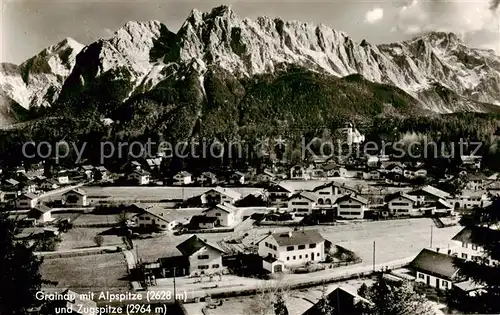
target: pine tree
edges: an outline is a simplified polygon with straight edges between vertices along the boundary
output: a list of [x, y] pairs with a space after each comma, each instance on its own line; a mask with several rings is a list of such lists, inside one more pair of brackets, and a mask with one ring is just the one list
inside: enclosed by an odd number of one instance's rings
[[435, 313], [430, 303], [422, 296], [416, 293], [413, 289], [412, 284], [408, 282], [404, 282], [400, 284], [395, 284], [389, 283], [380, 275], [375, 283], [366, 289], [366, 298], [373, 304], [369, 305], [361, 304], [360, 309], [364, 314], [383, 315], [430, 315]]
[[16, 230], [16, 223], [8, 219], [6, 215], [0, 213], [0, 298], [0, 315], [18, 315], [25, 314], [28, 309], [36, 304], [35, 293], [40, 289], [42, 281], [39, 271], [41, 260], [35, 256], [32, 249], [25, 244], [15, 241], [14, 237]]
[[327, 294], [327, 289], [325, 285], [322, 288], [322, 294], [320, 299], [317, 304], [316, 303], [317, 308], [322, 315], [336, 315], [335, 310], [332, 304], [331, 304]]
[[284, 300], [283, 291], [278, 291], [280, 292], [277, 292], [276, 302], [274, 303], [275, 315], [289, 315], [288, 310], [286, 306], [286, 304]]
[[[467, 309], [468, 312], [475, 312], [489, 314], [496, 314], [500, 313], [500, 280], [500, 265], [493, 261], [500, 261], [500, 232], [499, 228], [500, 218], [500, 198], [493, 199], [491, 204], [483, 208], [476, 208], [463, 215], [460, 223], [465, 227], [471, 231], [470, 237], [472, 243], [477, 245], [483, 248], [484, 254], [481, 258], [476, 261], [467, 261], [457, 258], [455, 260], [455, 264], [459, 269], [461, 275], [472, 280], [477, 284], [484, 286], [484, 290], [474, 297], [462, 296], [452, 296], [460, 307]], [[451, 292], [452, 295], [457, 292]]]

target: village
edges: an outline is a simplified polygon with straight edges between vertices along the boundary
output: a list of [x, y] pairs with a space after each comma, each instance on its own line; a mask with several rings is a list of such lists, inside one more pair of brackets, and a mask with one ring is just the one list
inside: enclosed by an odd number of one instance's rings
[[[0, 196], [4, 211], [23, 227], [15, 238], [37, 245], [37, 255], [43, 256], [42, 275], [48, 281], [44, 288], [47, 292], [168, 292], [161, 300], [183, 300], [186, 314], [225, 314], [235, 307], [238, 296], [255, 294], [260, 288], [281, 282], [297, 292], [292, 314], [309, 314], [319, 297], [314, 288], [326, 284], [335, 285], [332, 295], [342, 293], [349, 305], [363, 300], [355, 293], [362, 280], [380, 271], [391, 281], [411, 280], [440, 308], [446, 307], [442, 302], [443, 292], [457, 287], [465, 295], [475, 294], [482, 288], [460, 275], [452, 259], [476, 260], [483, 255], [482, 249], [473, 242], [468, 231], [458, 224], [461, 212], [490, 205], [500, 189], [497, 173], [486, 174], [483, 170], [480, 156], [460, 156], [461, 164], [454, 174], [439, 172], [422, 162], [393, 160], [389, 155], [377, 155], [347, 161], [323, 160], [288, 166], [278, 165], [258, 171], [252, 168], [220, 172], [210, 171], [194, 173], [184, 169], [168, 179], [156, 177], [163, 157], [132, 160], [124, 173], [113, 173], [104, 166], [86, 164], [73, 168], [60, 167], [48, 175], [43, 163], [19, 166], [11, 170], [3, 170]], [[437, 187], [451, 187], [455, 184], [452, 192]], [[100, 301], [85, 301], [97, 305]]]

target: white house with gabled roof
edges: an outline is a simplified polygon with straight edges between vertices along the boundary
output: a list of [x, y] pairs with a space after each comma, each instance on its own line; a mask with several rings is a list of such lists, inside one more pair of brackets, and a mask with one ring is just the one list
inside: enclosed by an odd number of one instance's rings
[[368, 200], [362, 197], [358, 196], [354, 194], [348, 194], [341, 197], [336, 200], [337, 210], [337, 217], [345, 219], [364, 219], [364, 213], [368, 208]]
[[409, 216], [413, 215], [418, 211], [416, 207], [417, 197], [409, 195], [403, 192], [399, 192], [388, 197], [386, 201], [387, 201], [387, 207], [391, 215], [396, 216]]
[[428, 185], [419, 188], [411, 191], [406, 194], [417, 197], [417, 204], [422, 205], [435, 202], [441, 199], [446, 200], [450, 199], [451, 195], [448, 193], [432, 186]]
[[219, 186], [210, 189], [204, 193], [200, 196], [202, 204], [205, 205], [214, 205], [224, 203], [234, 204], [234, 203], [242, 198], [241, 194], [235, 190], [230, 188], [225, 188]]
[[179, 222], [180, 224], [182, 214], [177, 210], [167, 209], [157, 206], [138, 206], [141, 210], [134, 218], [134, 220], [139, 227], [155, 228], [166, 231], [171, 231]]
[[147, 185], [150, 183], [150, 179], [151, 173], [145, 170], [138, 168], [140, 169], [135, 169], [130, 175], [130, 179], [134, 180], [136, 181], [138, 185]]
[[293, 193], [294, 190], [286, 185], [282, 183], [278, 183], [280, 184], [271, 185], [271, 186], [267, 188], [266, 193], [269, 200], [273, 202], [279, 202], [287, 200]]
[[[298, 230], [279, 233], [271, 233], [266, 236], [257, 243], [259, 256], [266, 258], [273, 258], [281, 262], [286, 267], [291, 267], [303, 265], [309, 262], [320, 262], [325, 260], [325, 248], [324, 246], [325, 240], [317, 230]], [[273, 272], [282, 271], [278, 268], [267, 271]], [[268, 264], [264, 263], [264, 268], [274, 261], [268, 261]]]
[[297, 215], [302, 215], [311, 214], [313, 209], [316, 207], [317, 201], [317, 197], [314, 193], [307, 191], [302, 191], [295, 194], [288, 198], [288, 212], [291, 212]]
[[237, 208], [230, 204], [225, 203], [223, 204], [218, 204], [207, 209], [202, 212], [207, 217], [213, 217], [217, 218], [216, 224], [225, 227], [232, 227], [238, 223], [236, 219], [237, 215]]
[[87, 199], [87, 193], [83, 190], [79, 188], [75, 188], [75, 189], [70, 190], [63, 194], [63, 203], [67, 206], [85, 207], [89, 205], [89, 203]]
[[32, 193], [24, 193], [20, 197], [19, 196], [15, 202], [16, 207], [20, 209], [31, 209], [35, 207], [37, 205], [38, 201], [38, 196]]
[[192, 183], [193, 182], [192, 178], [192, 174], [186, 171], [182, 171], [173, 176], [174, 184], [175, 185], [188, 185]]

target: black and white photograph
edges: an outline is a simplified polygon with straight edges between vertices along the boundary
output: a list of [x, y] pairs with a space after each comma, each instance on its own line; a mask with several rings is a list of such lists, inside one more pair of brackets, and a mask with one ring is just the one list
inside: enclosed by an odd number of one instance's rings
[[35, 0], [0, 0], [0, 315], [132, 315], [415, 315], [500, 314], [500, 0]]

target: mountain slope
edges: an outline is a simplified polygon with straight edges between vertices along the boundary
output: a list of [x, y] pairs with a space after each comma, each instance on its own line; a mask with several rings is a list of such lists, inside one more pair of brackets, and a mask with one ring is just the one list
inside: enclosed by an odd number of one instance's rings
[[[102, 82], [126, 80], [126, 84], [120, 84], [120, 93], [114, 92], [114, 88], [105, 88], [112, 94], [107, 101], [119, 102], [153, 89], [163, 79], [178, 75], [178, 69], [190, 65], [196, 66], [201, 81], [205, 71], [215, 65], [239, 78], [249, 78], [256, 75], [273, 73], [288, 64], [337, 77], [359, 74], [370, 81], [397, 86], [421, 101], [421, 107], [437, 112], [474, 111], [484, 111], [483, 103], [494, 103], [500, 101], [500, 58], [490, 51], [468, 48], [453, 34], [436, 32], [407, 41], [385, 45], [372, 45], [364, 41], [359, 44], [346, 34], [322, 25], [262, 17], [254, 21], [238, 17], [230, 8], [224, 6], [215, 8], [209, 14], [193, 10], [176, 35], [157, 21], [147, 23], [129, 22], [109, 40], [101, 40], [88, 47], [66, 83], [67, 90], [95, 89]], [[440, 89], [457, 96], [452, 99], [444, 97]], [[137, 53], [137, 42], [143, 44]]]
[[71, 72], [75, 62], [76, 56], [84, 46], [69, 38], [66, 39], [57, 44], [47, 48], [18, 66], [4, 63], [0, 64], [0, 121], [11, 122], [17, 120], [15, 114], [16, 110], [27, 109], [31, 107], [48, 106], [54, 103], [58, 96], [64, 82]]
[[[52, 70], [52, 78], [64, 83], [60, 89], [51, 81], [48, 85], [57, 87], [39, 91], [20, 89], [15, 93], [7, 93], [8, 87], [1, 93], [24, 107], [49, 103], [59, 94], [56, 107], [60, 110], [94, 107], [105, 116], [120, 116], [119, 110], [124, 107], [133, 108], [130, 104], [152, 99], [160, 108], [151, 109], [162, 113], [164, 107], [176, 107], [180, 104], [193, 105], [192, 110], [184, 109], [186, 115], [192, 111], [195, 120], [204, 115], [203, 107], [222, 96], [215, 92], [210, 82], [220, 82], [235, 93], [227, 101], [226, 111], [232, 112], [248, 90], [248, 83], [268, 75], [273, 77], [289, 75], [286, 70], [292, 66], [323, 74], [320, 80], [325, 82], [357, 74], [366, 79], [361, 89], [378, 89], [370, 82], [394, 86], [407, 93], [408, 104], [413, 104], [416, 112], [496, 111], [494, 104], [500, 101], [500, 58], [490, 51], [468, 48], [454, 34], [435, 32], [406, 41], [383, 45], [372, 45], [364, 40], [358, 43], [346, 34], [321, 25], [263, 17], [253, 20], [241, 18], [225, 5], [206, 13], [194, 9], [176, 34], [158, 21], [140, 22], [128, 22], [109, 39], [101, 39], [84, 48], [65, 69], [73, 69], [69, 75]], [[23, 69], [14, 71], [14, 75], [2, 74], [0, 83], [9, 80], [11, 87], [18, 86], [34, 75], [26, 76]], [[355, 115], [372, 113], [372, 104], [356, 104], [352, 108]], [[357, 94], [358, 90], [339, 87], [349, 100], [355, 99], [362, 103]], [[332, 92], [323, 83], [317, 93], [326, 95]], [[299, 103], [300, 95], [287, 99], [291, 106]], [[379, 108], [386, 108], [386, 100], [374, 98]], [[186, 99], [185, 91], [195, 92], [194, 100]], [[21, 68], [38, 63], [27, 61]], [[278, 102], [280, 95], [272, 95], [278, 99], [266, 103]], [[163, 95], [158, 102], [157, 95]], [[388, 107], [397, 108], [393, 103]]]

